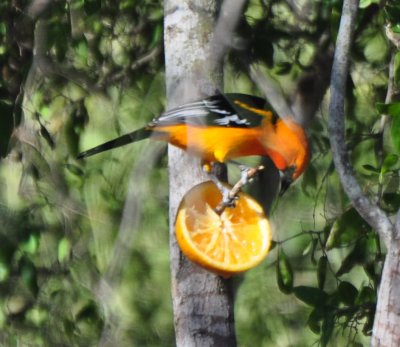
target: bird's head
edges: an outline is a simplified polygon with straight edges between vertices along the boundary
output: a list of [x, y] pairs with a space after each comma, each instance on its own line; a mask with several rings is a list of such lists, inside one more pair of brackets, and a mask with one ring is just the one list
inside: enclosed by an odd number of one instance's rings
[[270, 157], [276, 167], [280, 171], [281, 185], [280, 194], [282, 195], [288, 188], [304, 171], [308, 165], [310, 160], [310, 150], [308, 140], [304, 128], [292, 121], [279, 119], [275, 124], [267, 124], [264, 130], [264, 144], [267, 155]]

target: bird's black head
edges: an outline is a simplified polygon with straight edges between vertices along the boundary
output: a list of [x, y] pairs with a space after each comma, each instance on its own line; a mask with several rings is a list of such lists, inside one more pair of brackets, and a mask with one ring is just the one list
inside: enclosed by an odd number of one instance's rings
[[279, 195], [282, 196], [294, 181], [293, 177], [295, 170], [295, 166], [292, 166], [283, 171], [280, 171], [280, 188]]

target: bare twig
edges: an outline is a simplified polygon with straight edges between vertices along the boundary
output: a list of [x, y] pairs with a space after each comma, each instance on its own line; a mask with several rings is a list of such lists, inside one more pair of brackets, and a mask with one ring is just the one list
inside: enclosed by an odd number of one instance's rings
[[[388, 86], [386, 95], [385, 100], [385, 104], [391, 103], [394, 98], [395, 92], [396, 94], [394, 82], [395, 58], [395, 52], [392, 52], [391, 59], [389, 66]], [[389, 119], [388, 115], [387, 114], [383, 114], [381, 118], [380, 127], [380, 132], [384, 133], [383, 132], [385, 127]]]
[[225, 0], [222, 5], [220, 11], [217, 23], [214, 32], [214, 36], [213, 40], [212, 45], [214, 52], [214, 59], [216, 64], [219, 64], [224, 57], [228, 49], [232, 47], [234, 31], [243, 12], [243, 8], [247, 0], [237, 0], [233, 1], [229, 0]]
[[132, 63], [130, 69], [132, 70], [136, 70], [145, 64], [156, 58], [162, 51], [162, 49], [161, 45], [157, 45], [151, 50], [147, 52], [142, 56], [138, 58], [135, 62]]
[[394, 32], [390, 23], [385, 26], [385, 32], [387, 37], [392, 44], [398, 49], [400, 49], [400, 36], [399, 34]]
[[300, 124], [307, 129], [312, 123], [319, 107], [329, 86], [333, 57], [334, 49], [328, 42], [330, 39], [330, 34], [324, 33], [319, 40], [316, 53], [315, 53], [311, 67], [297, 82], [296, 89], [291, 100], [291, 107], [294, 113], [294, 116], [298, 124]]
[[252, 79], [261, 90], [271, 105], [282, 119], [289, 117], [304, 127], [308, 127], [311, 123], [329, 85], [329, 79], [333, 56], [333, 50], [326, 45], [330, 35], [323, 34], [320, 39], [317, 45], [318, 49], [314, 57], [312, 70], [305, 74], [298, 80], [294, 96], [290, 101], [286, 99], [284, 94], [278, 83], [270, 76], [261, 71], [255, 63], [250, 66], [250, 74]]
[[53, 5], [54, 1], [52, 0], [35, 0], [31, 2], [32, 3], [28, 6], [27, 11], [28, 15], [33, 19], [37, 19], [38, 18], [48, 9]]
[[[391, 55], [391, 60], [389, 64], [388, 79], [388, 86], [386, 95], [385, 99], [385, 103], [388, 104], [392, 102], [395, 98], [397, 93], [395, 83], [395, 57], [396, 55], [394, 50]], [[383, 163], [385, 155], [384, 148], [384, 140], [385, 128], [389, 121], [389, 116], [386, 114], [382, 114], [381, 116], [379, 133], [378, 134], [380, 142], [379, 144], [378, 153], [377, 152], [379, 166], [381, 166]], [[378, 187], [378, 204], [381, 200], [383, 195], [383, 190], [384, 184], [380, 180]]]
[[298, 20], [307, 24], [311, 23], [310, 17], [309, 19], [312, 9], [313, 3], [311, 2], [305, 2], [300, 4], [298, 1], [290, 0], [286, 0], [286, 2], [293, 14]]
[[345, 0], [343, 6], [342, 14], [333, 65], [331, 79], [331, 95], [329, 124], [330, 139], [334, 162], [343, 187], [346, 193], [352, 201], [353, 205], [364, 219], [378, 232], [388, 247], [393, 235], [393, 226], [387, 215], [373, 202], [364, 194], [356, 178], [351, 164], [349, 158], [345, 143], [344, 103], [349, 66], [350, 46], [352, 39], [355, 26], [355, 21], [359, 0]]
[[160, 44], [136, 59], [128, 68], [120, 70], [116, 72], [112, 71], [104, 76], [99, 83], [99, 85], [106, 85], [115, 84], [125, 80], [130, 73], [137, 70], [146, 64], [157, 58], [162, 52], [162, 45]]
[[[260, 165], [260, 166], [252, 168], [249, 168], [246, 172], [246, 179], [241, 178], [232, 188], [229, 192], [227, 199], [230, 201], [234, 201], [243, 187], [245, 185], [260, 171], [264, 169], [264, 166]], [[215, 209], [214, 209], [217, 214], [221, 215], [222, 213], [230, 204], [227, 204], [225, 200], [223, 199]]]
[[27, 82], [24, 88], [29, 92], [31, 85], [40, 80], [42, 76], [47, 77], [52, 75], [56, 75], [64, 78], [76, 84], [87, 91], [99, 90], [94, 81], [81, 71], [76, 70], [70, 67], [65, 67], [55, 63], [49, 57], [47, 53], [48, 29], [48, 23], [46, 19], [39, 19], [36, 24], [34, 38], [34, 48], [33, 63], [28, 75]]
[[273, 78], [260, 71], [259, 67], [254, 64], [250, 68], [250, 74], [252, 79], [257, 85], [261, 90], [268, 101], [282, 119], [286, 119], [293, 114], [293, 110], [292, 110], [281, 89], [277, 82], [272, 79]]

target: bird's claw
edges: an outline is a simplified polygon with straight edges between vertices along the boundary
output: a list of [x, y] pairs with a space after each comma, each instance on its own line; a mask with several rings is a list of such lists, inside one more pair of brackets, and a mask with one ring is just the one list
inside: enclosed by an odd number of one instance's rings
[[226, 207], [235, 207], [237, 201], [239, 197], [236, 195], [232, 194], [232, 190], [225, 187], [223, 187], [222, 196], [222, 203], [226, 209]]
[[249, 167], [245, 165], [239, 165], [240, 173], [241, 171], [241, 176], [240, 181], [242, 185], [244, 185], [248, 184], [252, 179], [254, 177], [249, 175], [249, 174], [253, 168]]
[[223, 205], [223, 210], [227, 207], [235, 207], [236, 201], [239, 197], [231, 191], [233, 190], [229, 188], [222, 184], [217, 178], [213, 178], [213, 180], [220, 192], [221, 192], [222, 196], [221, 204]]
[[236, 202], [239, 198], [238, 195], [242, 187], [252, 180], [252, 179], [259, 171], [264, 169], [263, 165], [254, 168], [250, 168], [246, 166], [242, 165], [240, 166], [241, 172], [241, 178], [232, 188], [228, 188], [221, 183], [216, 176], [212, 175], [211, 174], [211, 178], [217, 186], [220, 191], [222, 195], [222, 199], [219, 205], [214, 209], [219, 215], [228, 207], [234, 208], [236, 204]]

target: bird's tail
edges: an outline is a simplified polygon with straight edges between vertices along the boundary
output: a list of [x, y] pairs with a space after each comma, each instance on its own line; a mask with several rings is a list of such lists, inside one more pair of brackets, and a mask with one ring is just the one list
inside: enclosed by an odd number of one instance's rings
[[80, 153], [77, 157], [77, 159], [85, 158], [99, 153], [105, 151], [125, 145], [130, 143], [139, 141], [150, 137], [153, 131], [150, 127], [145, 127], [124, 135], [113, 140], [107, 142], [85, 151]]

